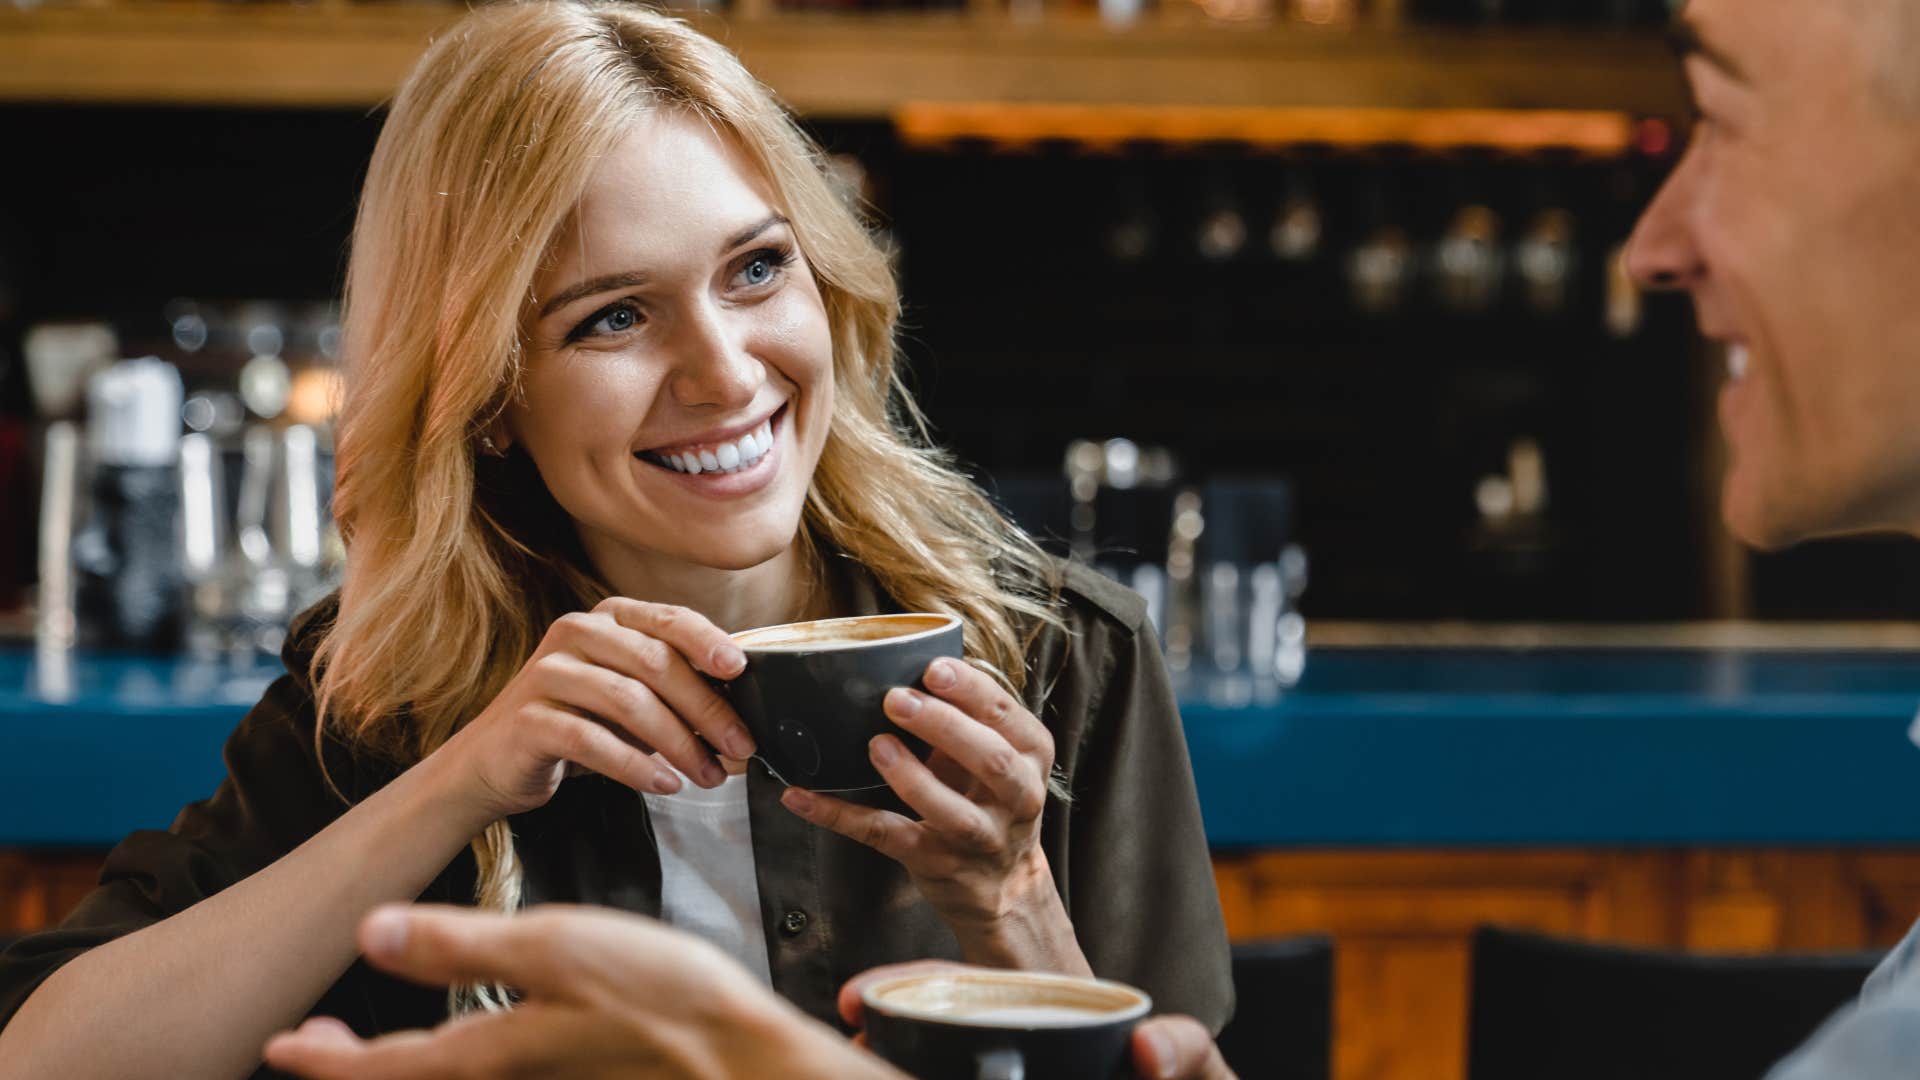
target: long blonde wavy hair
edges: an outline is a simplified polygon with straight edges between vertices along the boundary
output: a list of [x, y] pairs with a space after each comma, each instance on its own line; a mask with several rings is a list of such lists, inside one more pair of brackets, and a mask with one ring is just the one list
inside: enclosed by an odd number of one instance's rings
[[[477, 442], [518, 387], [523, 356], [522, 319], [537, 269], [601, 159], [616, 146], [633, 116], [655, 109], [684, 109], [735, 141], [768, 179], [818, 282], [834, 343], [835, 412], [805, 505], [801, 539], [851, 556], [905, 609], [950, 612], [964, 619], [966, 652], [1016, 691], [1024, 687], [1031, 638], [1056, 619], [1053, 565], [927, 440], [925, 423], [898, 379], [894, 338], [900, 298], [888, 258], [824, 168], [820, 151], [728, 50], [675, 18], [629, 3], [531, 0], [476, 9], [433, 42], [398, 92], [370, 164], [354, 229], [344, 308], [346, 391], [339, 420], [334, 511], [349, 552], [337, 613], [317, 646], [312, 667], [322, 731], [407, 766], [431, 753], [494, 698], [530, 656], [555, 617], [608, 595], [530, 463], [517, 453], [505, 461], [478, 454]], [[521, 873], [504, 820], [475, 838], [479, 905], [511, 910], [519, 904]], [[456, 1005], [493, 1003], [485, 991]]]

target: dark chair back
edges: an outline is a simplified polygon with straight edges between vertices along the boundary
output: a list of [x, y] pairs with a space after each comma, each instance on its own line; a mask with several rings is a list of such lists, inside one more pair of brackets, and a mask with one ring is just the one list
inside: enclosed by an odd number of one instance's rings
[[1316, 936], [1235, 945], [1232, 953], [1237, 1002], [1234, 1016], [1218, 1039], [1224, 1059], [1243, 1080], [1326, 1080], [1330, 1072], [1332, 1022], [1333, 946], [1329, 938]]
[[1854, 998], [1879, 957], [1871, 954], [1703, 956], [1571, 941], [1535, 934], [1482, 927], [1473, 942], [1468, 1080], [1626, 1080], [1756, 1080], [1813, 1032], [1837, 1008]]

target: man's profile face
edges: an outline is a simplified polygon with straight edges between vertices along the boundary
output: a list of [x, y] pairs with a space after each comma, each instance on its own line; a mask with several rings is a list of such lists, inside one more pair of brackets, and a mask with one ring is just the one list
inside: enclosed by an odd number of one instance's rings
[[1902, 105], [1897, 80], [1920, 77], [1899, 59], [1920, 42], [1920, 20], [1901, 9], [1920, 0], [1691, 0], [1678, 28], [1699, 120], [1686, 154], [1637, 227], [1629, 249], [1629, 266], [1642, 284], [1689, 291], [1704, 335], [1728, 345], [1729, 375], [1718, 409], [1732, 459], [1722, 497], [1727, 523], [1742, 539], [1768, 549], [1818, 535], [1878, 529], [1920, 530], [1920, 92]]

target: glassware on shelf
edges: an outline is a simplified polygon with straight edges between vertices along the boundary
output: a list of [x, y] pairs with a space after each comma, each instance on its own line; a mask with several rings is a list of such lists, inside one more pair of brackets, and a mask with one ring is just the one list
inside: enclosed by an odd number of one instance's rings
[[1552, 316], [1562, 314], [1568, 306], [1572, 282], [1578, 267], [1578, 254], [1574, 246], [1575, 220], [1571, 212], [1558, 208], [1550, 208], [1538, 212], [1515, 247], [1514, 262], [1527, 306], [1539, 315]]
[[1289, 185], [1286, 193], [1275, 213], [1268, 235], [1269, 250], [1275, 258], [1285, 263], [1300, 264], [1311, 262], [1320, 254], [1325, 228], [1324, 212], [1304, 180], [1296, 178]]
[[1380, 316], [1395, 313], [1403, 306], [1415, 272], [1415, 257], [1413, 247], [1404, 229], [1394, 224], [1384, 224], [1375, 228], [1363, 242], [1348, 253], [1346, 269], [1350, 297], [1355, 308], [1365, 315]]
[[1459, 314], [1486, 314], [1499, 303], [1505, 267], [1504, 253], [1500, 242], [1501, 220], [1493, 210], [1483, 205], [1467, 205], [1458, 210], [1433, 251], [1434, 281], [1437, 298], [1443, 307]]

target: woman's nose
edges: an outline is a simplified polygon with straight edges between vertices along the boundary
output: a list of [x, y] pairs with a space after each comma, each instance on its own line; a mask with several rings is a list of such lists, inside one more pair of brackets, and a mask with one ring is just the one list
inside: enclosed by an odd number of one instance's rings
[[732, 407], [751, 403], [766, 378], [764, 366], [745, 346], [745, 335], [729, 324], [723, 312], [703, 310], [689, 318], [683, 325], [671, 387], [676, 403], [687, 407], [710, 406]]

